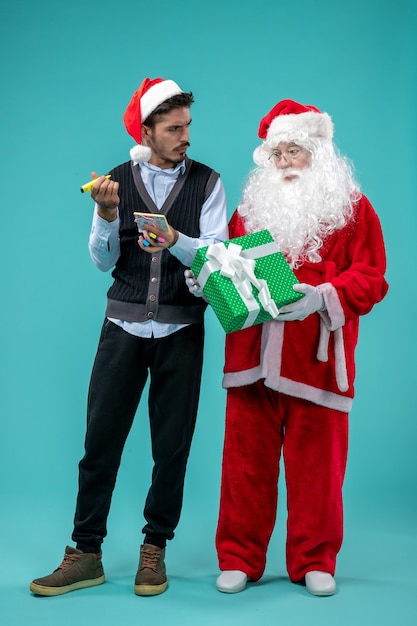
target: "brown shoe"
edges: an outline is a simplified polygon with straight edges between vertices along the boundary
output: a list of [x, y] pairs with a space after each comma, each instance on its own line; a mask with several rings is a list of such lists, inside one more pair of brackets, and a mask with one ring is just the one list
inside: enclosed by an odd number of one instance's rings
[[135, 594], [143, 596], [147, 596], [161, 594], [166, 590], [168, 583], [166, 575], [166, 570], [164, 561], [165, 555], [165, 549], [154, 545], [145, 543], [140, 549], [140, 559], [138, 569], [135, 580], [134, 589]]
[[34, 594], [44, 596], [54, 596], [64, 594], [74, 590], [98, 585], [104, 583], [105, 577], [101, 560], [101, 552], [97, 554], [91, 553], [84, 553], [77, 549], [67, 546], [65, 550], [64, 559], [57, 569], [51, 574], [45, 577], [36, 579], [30, 584], [30, 589]]

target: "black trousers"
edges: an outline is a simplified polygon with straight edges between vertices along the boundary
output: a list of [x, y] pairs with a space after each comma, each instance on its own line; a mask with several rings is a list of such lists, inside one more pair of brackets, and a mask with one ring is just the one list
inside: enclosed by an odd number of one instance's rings
[[109, 320], [105, 319], [92, 372], [88, 397], [87, 424], [84, 455], [79, 464], [79, 486], [72, 538], [80, 549], [89, 552], [98, 552], [107, 533], [107, 521], [113, 492], [124, 446], [131, 427], [149, 372], [150, 380], [148, 403], [153, 461], [152, 480], [144, 508], [145, 525], [142, 531], [150, 541], [163, 546], [167, 539], [172, 539], [179, 520], [182, 506], [185, 472], [195, 425], [200, 389], [204, 336], [204, 325], [190, 325], [164, 338], [142, 339], [127, 333]]

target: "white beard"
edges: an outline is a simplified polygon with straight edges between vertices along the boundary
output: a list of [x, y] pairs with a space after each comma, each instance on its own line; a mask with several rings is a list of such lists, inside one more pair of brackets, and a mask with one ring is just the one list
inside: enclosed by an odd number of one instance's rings
[[[343, 161], [342, 167], [330, 168], [319, 168], [315, 171], [314, 165], [305, 169], [277, 170], [273, 164], [253, 171], [244, 192], [242, 203], [237, 209], [244, 219], [247, 232], [253, 232], [268, 228], [282, 252], [293, 267], [299, 267], [304, 261], [317, 262], [321, 260], [319, 251], [328, 236], [341, 228], [348, 222], [352, 212], [352, 203], [358, 196], [358, 189]], [[297, 177], [293, 180], [285, 181], [282, 176], [290, 173]]]

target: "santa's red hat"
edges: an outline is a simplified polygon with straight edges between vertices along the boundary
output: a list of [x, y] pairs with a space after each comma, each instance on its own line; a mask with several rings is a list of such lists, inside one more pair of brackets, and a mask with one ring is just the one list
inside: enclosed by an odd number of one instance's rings
[[317, 138], [329, 141], [333, 138], [333, 124], [330, 117], [327, 113], [323, 113], [317, 108], [311, 105], [305, 105], [289, 99], [285, 99], [277, 103], [267, 115], [263, 117], [259, 125], [258, 136], [265, 141], [254, 151], [254, 162], [259, 165], [265, 165], [266, 161], [278, 143], [291, 141], [302, 144], [307, 138]]
[[145, 78], [138, 89], [134, 93], [127, 107], [123, 117], [124, 123], [127, 131], [137, 143], [130, 151], [130, 155], [132, 160], [140, 162], [145, 162], [150, 160], [151, 156], [151, 150], [149, 147], [142, 145], [142, 124], [156, 108], [166, 100], [176, 95], [183, 93], [179, 86], [173, 81], [160, 78], [153, 79]]

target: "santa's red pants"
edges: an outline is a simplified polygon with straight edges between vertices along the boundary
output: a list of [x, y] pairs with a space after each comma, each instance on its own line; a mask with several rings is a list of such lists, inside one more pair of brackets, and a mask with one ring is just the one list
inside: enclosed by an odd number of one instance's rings
[[260, 381], [248, 386], [228, 389], [220, 509], [216, 543], [221, 570], [242, 570], [251, 580], [258, 580], [264, 572], [268, 545], [275, 524], [278, 498], [279, 463], [282, 449], [285, 471], [288, 510], [286, 554], [288, 575], [293, 582], [301, 581], [308, 571], [319, 570], [334, 574], [337, 555], [341, 547], [343, 535], [343, 517], [342, 488], [346, 465], [348, 441], [348, 418], [347, 414], [273, 391]]

